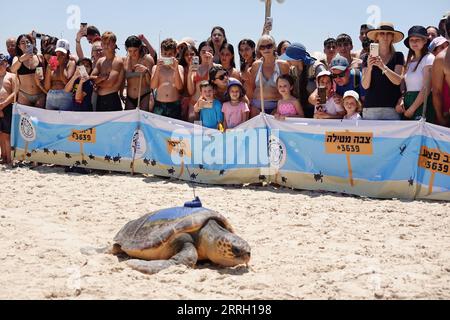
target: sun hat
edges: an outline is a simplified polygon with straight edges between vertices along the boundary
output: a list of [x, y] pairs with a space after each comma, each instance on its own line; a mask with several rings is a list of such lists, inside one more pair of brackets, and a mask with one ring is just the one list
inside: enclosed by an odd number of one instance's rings
[[429, 44], [429, 40], [427, 31], [425, 27], [421, 26], [414, 26], [410, 28], [408, 32], [408, 36], [404, 41], [405, 46], [410, 49], [409, 42], [411, 37], [419, 37], [428, 40], [427, 48]]
[[311, 56], [306, 50], [306, 48], [303, 44], [299, 43], [292, 43], [286, 50], [285, 54], [279, 57], [281, 60], [290, 61], [303, 61], [306, 65], [310, 65], [313, 64], [316, 59], [312, 57]]
[[359, 94], [356, 91], [352, 90], [348, 90], [350, 91], [346, 91], [343, 97], [343, 101], [344, 100], [349, 97], [351, 97], [355, 99], [359, 105], [361, 105], [360, 98]]
[[441, 36], [439, 36], [432, 40], [429, 46], [429, 52], [433, 53], [435, 50], [435, 49], [444, 44], [450, 42], [447, 39]]
[[392, 23], [388, 22], [381, 22], [379, 27], [377, 29], [371, 30], [367, 33], [367, 37], [372, 41], [376, 41], [377, 35], [380, 32], [389, 32], [394, 34], [394, 43], [398, 43], [404, 39], [404, 35], [402, 32], [395, 30], [394, 26]]
[[335, 70], [346, 71], [350, 65], [347, 59], [347, 58], [344, 57], [338, 54], [335, 58], [333, 58], [330, 64], [330, 70]]
[[64, 39], [61, 39], [57, 41], [55, 52], [62, 52], [63, 54], [67, 54], [70, 49], [70, 46], [68, 41]]

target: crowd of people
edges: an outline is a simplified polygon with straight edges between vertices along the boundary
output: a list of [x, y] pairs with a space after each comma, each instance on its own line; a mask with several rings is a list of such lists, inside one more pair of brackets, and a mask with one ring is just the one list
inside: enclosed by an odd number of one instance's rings
[[[236, 48], [228, 42], [225, 30], [218, 26], [213, 28], [208, 39], [197, 45], [190, 37], [180, 40], [164, 39], [156, 50], [144, 35], [132, 35], [125, 40], [126, 57], [117, 56], [117, 37], [111, 32], [102, 33], [94, 26], [82, 25], [75, 40], [77, 54], [71, 54], [69, 41], [34, 32], [8, 39], [6, 43], [8, 54], [0, 54], [0, 143], [3, 163], [11, 163], [10, 141], [12, 105], [15, 101], [23, 105], [51, 110], [87, 112], [107, 112], [140, 109], [167, 117], [192, 122], [201, 120], [203, 126], [223, 131], [237, 126], [263, 112], [274, 115], [280, 122], [289, 117], [325, 119], [372, 120], [417, 120], [423, 118], [432, 123], [450, 127], [450, 54], [448, 50], [450, 35], [450, 12], [440, 20], [438, 27], [412, 26], [406, 35], [396, 29], [392, 23], [383, 22], [378, 26], [362, 25], [360, 29], [361, 52], [353, 52], [353, 39], [345, 33], [325, 40], [322, 57], [312, 57], [303, 44], [284, 40], [277, 44], [270, 34], [270, 25], [266, 24], [260, 40], [242, 39]], [[81, 43], [85, 38], [91, 46], [90, 58], [85, 56]], [[409, 51], [407, 58], [394, 46], [402, 41]], [[239, 55], [240, 67], [235, 64], [235, 53]], [[36, 49], [40, 40], [40, 52]]]

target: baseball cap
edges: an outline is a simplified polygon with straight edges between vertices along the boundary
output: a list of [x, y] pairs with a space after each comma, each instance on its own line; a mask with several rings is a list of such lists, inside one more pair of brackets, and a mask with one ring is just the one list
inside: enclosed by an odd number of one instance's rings
[[242, 88], [243, 90], [243, 86], [242, 84], [238, 79], [234, 78], [229, 78], [228, 86], [227, 87], [228, 89], [233, 86], [238, 86]]
[[449, 41], [447, 39], [441, 36], [437, 37], [430, 43], [428, 50], [429, 48], [429, 52], [433, 53], [436, 48]]
[[65, 54], [67, 54], [70, 49], [70, 46], [68, 41], [64, 39], [61, 39], [57, 41], [55, 52], [61, 52]]
[[8, 63], [8, 57], [2, 53], [0, 53], [0, 62], [2, 62], [7, 61]]
[[322, 77], [324, 76], [328, 76], [331, 77], [332, 75], [333, 74], [329, 71], [326, 70], [322, 71], [318, 74], [316, 78], [317, 80]]
[[350, 91], [346, 91], [343, 97], [344, 101], [347, 97], [351, 97], [355, 99], [358, 103], [359, 104], [361, 104], [359, 95], [356, 91], [352, 90], [348, 90]]
[[316, 59], [310, 56], [310, 54], [306, 51], [306, 47], [303, 44], [299, 43], [292, 43], [286, 50], [285, 54], [279, 57], [279, 59], [287, 61], [303, 61], [306, 65], [310, 65], [313, 64]]
[[331, 62], [330, 66], [330, 70], [336, 69], [341, 71], [345, 71], [349, 67], [349, 63], [347, 59], [344, 57], [338, 54]]

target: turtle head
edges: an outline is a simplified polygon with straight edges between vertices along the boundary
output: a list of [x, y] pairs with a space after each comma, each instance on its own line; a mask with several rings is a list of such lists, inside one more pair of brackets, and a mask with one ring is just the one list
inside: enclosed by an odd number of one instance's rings
[[200, 238], [201, 246], [204, 246], [205, 254], [207, 258], [216, 264], [227, 267], [231, 267], [243, 264], [248, 264], [251, 254], [251, 250], [249, 244], [240, 237], [224, 228], [214, 220], [210, 220], [200, 233]]

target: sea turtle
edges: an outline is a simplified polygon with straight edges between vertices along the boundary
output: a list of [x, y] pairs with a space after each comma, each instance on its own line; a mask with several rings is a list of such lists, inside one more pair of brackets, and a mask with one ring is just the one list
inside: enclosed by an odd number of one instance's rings
[[250, 247], [247, 242], [235, 234], [232, 227], [225, 217], [214, 211], [203, 208], [198, 196], [194, 201], [186, 203], [184, 207], [172, 208], [153, 212], [126, 224], [117, 234], [114, 239], [113, 254], [119, 254], [124, 253], [135, 259], [126, 261], [128, 265], [134, 269], [147, 274], [154, 274], [171, 266], [180, 264], [192, 267], [199, 261], [208, 260], [218, 265], [231, 267], [243, 264], [247, 265], [250, 258]]

